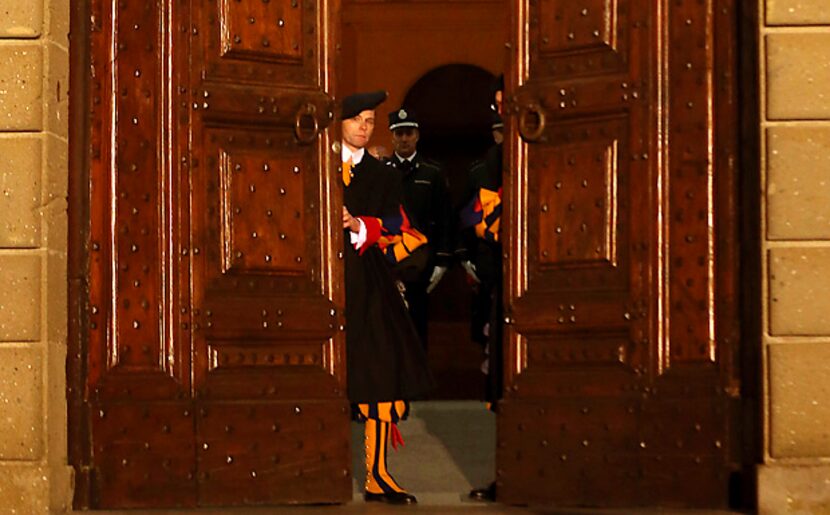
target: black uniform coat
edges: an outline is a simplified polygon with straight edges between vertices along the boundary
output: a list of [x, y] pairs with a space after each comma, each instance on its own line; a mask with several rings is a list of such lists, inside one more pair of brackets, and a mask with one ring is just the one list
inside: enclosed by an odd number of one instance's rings
[[[348, 390], [349, 400], [355, 403], [382, 402], [422, 398], [433, 386], [433, 379], [427, 367], [427, 359], [409, 315], [395, 284], [390, 262], [375, 244], [360, 254], [350, 243], [347, 231], [345, 255]], [[353, 177], [344, 194], [344, 204], [353, 216], [387, 217], [399, 215], [402, 196], [400, 179], [376, 159], [365, 153], [361, 162], [352, 169]]]
[[[476, 267], [476, 273], [483, 282], [489, 285], [500, 284], [502, 280], [501, 244], [495, 242], [487, 241], [477, 237], [474, 230], [470, 228], [461, 231], [457, 253], [462, 260], [466, 259], [472, 261]], [[468, 174], [468, 180], [463, 199], [466, 202], [476, 196], [481, 188], [497, 192], [502, 186], [502, 163], [503, 155], [501, 143], [491, 147], [482, 159], [474, 162], [470, 167]]]
[[[477, 274], [481, 282], [472, 301], [471, 331], [473, 340], [489, 346], [488, 369], [485, 397], [490, 403], [495, 403], [502, 397], [503, 351], [502, 339], [503, 335], [503, 284], [501, 243], [487, 240], [477, 237], [473, 228], [468, 228], [461, 231], [459, 247], [457, 251], [462, 259], [468, 259], [475, 264]], [[469, 169], [468, 182], [464, 198], [466, 200], [472, 199], [483, 189], [498, 191], [502, 186], [503, 153], [501, 143], [490, 148], [482, 160], [474, 162]], [[489, 323], [489, 334], [485, 335], [483, 329]]]
[[412, 219], [413, 226], [427, 237], [427, 244], [416, 250], [411, 259], [405, 260], [396, 270], [398, 276], [406, 285], [406, 297], [409, 307], [409, 311], [423, 344], [427, 347], [428, 333], [428, 298], [427, 290], [434, 267], [439, 266], [449, 267], [452, 255], [451, 230], [454, 221], [448, 193], [448, 184], [445, 174], [438, 164], [423, 157], [422, 153], [418, 153], [410, 160], [402, 160], [395, 154], [385, 163], [391, 168], [390, 172], [400, 176], [402, 182], [404, 205], [407, 213]]
[[[447, 177], [438, 164], [423, 157], [422, 153], [417, 153], [412, 161], [402, 160], [395, 154], [388, 160], [387, 165], [399, 171], [403, 186], [404, 205], [408, 214], [412, 217], [414, 226], [427, 237], [431, 256], [430, 265], [449, 266], [452, 255], [452, 209], [449, 197]], [[429, 266], [426, 271], [431, 274], [433, 267]]]

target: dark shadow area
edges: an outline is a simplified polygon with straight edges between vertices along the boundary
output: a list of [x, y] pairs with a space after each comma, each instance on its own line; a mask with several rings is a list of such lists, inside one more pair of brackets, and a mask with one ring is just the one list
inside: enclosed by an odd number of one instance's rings
[[734, 473], [730, 483], [730, 507], [748, 510], [756, 509], [757, 489], [756, 468], [763, 460], [763, 423], [761, 403], [763, 398], [762, 349], [763, 322], [761, 318], [762, 308], [762, 269], [761, 198], [760, 133], [758, 49], [759, 45], [757, 27], [761, 15], [755, 2], [738, 2], [737, 7], [737, 35], [739, 83], [740, 123], [739, 131], [740, 169], [735, 196], [739, 204], [741, 241], [740, 245], [741, 275], [740, 279], [741, 333], [738, 359], [740, 364], [741, 396], [741, 419], [735, 423], [741, 430], [741, 470]]
[[471, 162], [481, 157], [493, 143], [490, 127], [490, 106], [493, 101], [490, 87], [494, 79], [492, 74], [476, 66], [464, 64], [453, 64], [437, 68], [424, 75], [410, 88], [405, 97], [404, 106], [417, 113], [421, 129], [421, 138], [419, 142], [419, 151], [443, 164], [449, 180], [454, 204], [460, 202], [467, 177], [467, 170]]
[[[411, 87], [405, 97], [404, 106], [418, 115], [421, 135], [418, 147], [422, 154], [442, 164], [447, 175], [453, 204], [456, 208], [462, 203], [470, 165], [482, 156], [493, 143], [491, 132], [492, 74], [482, 68], [465, 64], [453, 64], [437, 68], [424, 75]], [[470, 320], [472, 291], [465, 272], [458, 266], [453, 266], [430, 296], [429, 317], [429, 361], [438, 383], [432, 399], [482, 399], [484, 394], [484, 377], [479, 370], [483, 357], [481, 348], [470, 338]]]

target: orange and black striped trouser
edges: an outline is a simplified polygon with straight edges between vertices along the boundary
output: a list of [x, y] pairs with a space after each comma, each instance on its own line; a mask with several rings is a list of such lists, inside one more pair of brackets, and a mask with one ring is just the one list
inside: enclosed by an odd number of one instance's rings
[[396, 423], [401, 420], [405, 420], [408, 415], [409, 406], [407, 401], [396, 401], [392, 402], [353, 404], [353, 411], [356, 420], [364, 422], [365, 436], [364, 440], [366, 471], [365, 491], [369, 493], [383, 493], [406, 492], [403, 488], [397, 483], [387, 469], [387, 454], [390, 437], [397, 432]]

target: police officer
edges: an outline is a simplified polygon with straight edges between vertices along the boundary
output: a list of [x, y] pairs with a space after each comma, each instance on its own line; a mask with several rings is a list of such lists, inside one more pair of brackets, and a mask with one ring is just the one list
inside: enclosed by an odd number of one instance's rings
[[405, 286], [405, 295], [413, 321], [425, 346], [427, 342], [428, 312], [428, 295], [436, 286], [448, 268], [452, 256], [451, 247], [452, 214], [446, 175], [438, 164], [425, 158], [417, 149], [420, 133], [417, 118], [410, 110], [402, 108], [388, 114], [394, 152], [386, 164], [400, 173], [403, 183], [404, 206], [413, 226], [426, 236], [428, 243], [420, 252], [420, 256], [414, 255], [406, 260], [399, 269], [399, 275]]

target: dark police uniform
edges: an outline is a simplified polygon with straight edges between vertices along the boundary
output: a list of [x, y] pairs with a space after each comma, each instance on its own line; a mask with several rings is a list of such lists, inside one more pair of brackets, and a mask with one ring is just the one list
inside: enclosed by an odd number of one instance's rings
[[[435, 266], [448, 268], [452, 258], [452, 211], [446, 175], [438, 163], [424, 157], [419, 151], [406, 160], [395, 153], [387, 162], [388, 166], [400, 172], [403, 188], [404, 207], [415, 228], [426, 236], [428, 244], [418, 251], [399, 268], [399, 275], [406, 288], [405, 295], [411, 315], [425, 348], [428, 335], [428, 296], [427, 289]], [[393, 130], [405, 127], [418, 129], [418, 123], [413, 113], [402, 108], [389, 114], [389, 128]]]

